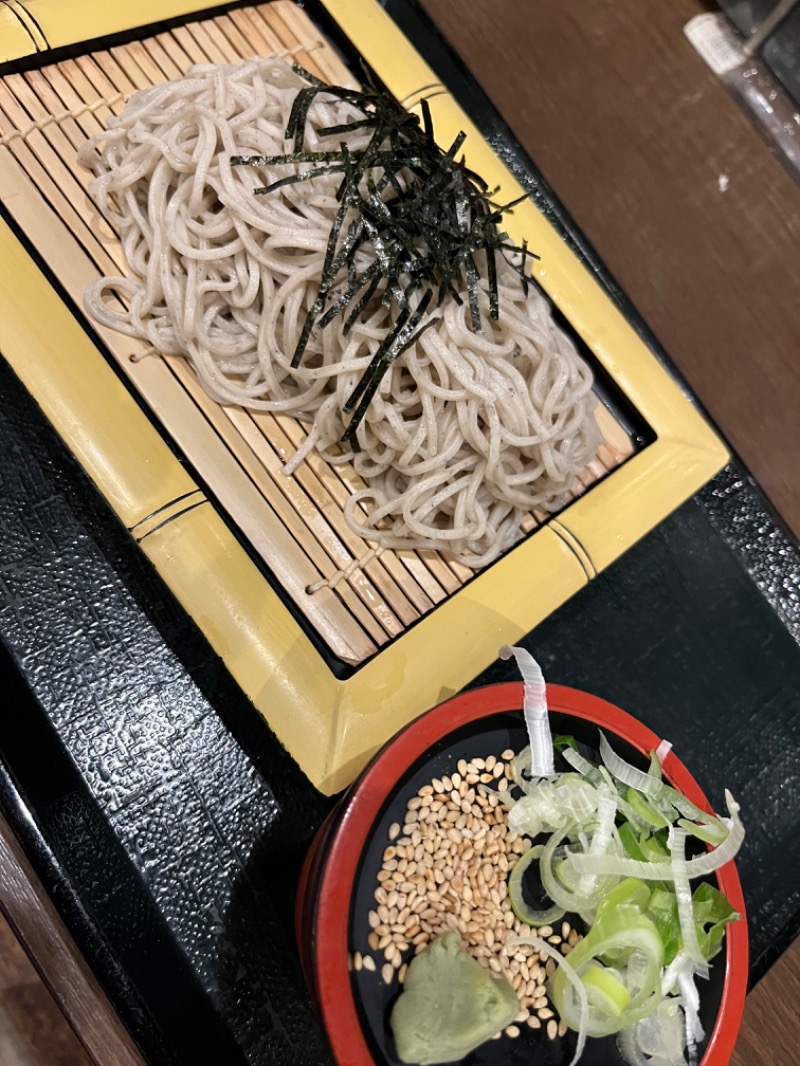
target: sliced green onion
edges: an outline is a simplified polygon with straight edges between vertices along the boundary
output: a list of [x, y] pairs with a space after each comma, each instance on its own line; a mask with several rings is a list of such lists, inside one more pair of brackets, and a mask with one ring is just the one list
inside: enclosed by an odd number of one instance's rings
[[634, 878], [626, 878], [607, 893], [597, 911], [596, 920], [601, 918], [621, 905], [631, 906], [642, 912], [646, 909], [649, 904], [652, 894], [650, 889], [641, 881]]
[[590, 1005], [600, 1006], [604, 1014], [609, 1017], [619, 1017], [628, 1006], [632, 995], [629, 990], [614, 971], [598, 963], [590, 962], [580, 977], [586, 989]]
[[549, 779], [539, 779], [534, 782], [526, 782], [526, 794], [515, 803], [509, 814], [508, 825], [519, 835], [534, 838], [543, 832], [550, 832], [569, 824], [583, 824], [596, 812], [598, 803], [598, 792], [582, 779], [573, 780], [571, 776], [566, 782], [560, 777], [556, 785]]
[[554, 755], [552, 739], [548, 720], [545, 682], [541, 668], [531, 654], [524, 648], [505, 645], [500, 649], [500, 658], [506, 660], [513, 655], [523, 679], [523, 711], [531, 749], [531, 772], [533, 777], [550, 777], [554, 775]]
[[[575, 772], [545, 778], [535, 773], [534, 743], [513, 761], [514, 781], [526, 794], [512, 804], [508, 825], [520, 834], [550, 833], [545, 845], [532, 847], [517, 864], [508, 880], [513, 912], [527, 924], [552, 924], [564, 911], [580, 914], [591, 928], [570, 953], [568, 965], [552, 946], [536, 937], [513, 937], [508, 943], [528, 943], [557, 961], [558, 968], [548, 983], [549, 994], [563, 1021], [583, 1037], [618, 1034], [621, 1053], [630, 1066], [685, 1066], [684, 1048], [691, 1066], [697, 1065], [697, 1045], [703, 1036], [695, 976], [707, 974], [708, 960], [720, 949], [726, 923], [739, 917], [719, 889], [704, 883], [691, 895], [690, 878], [708, 875], [732, 859], [745, 837], [737, 804], [726, 790], [729, 819], [706, 813], [662, 779], [662, 760], [671, 748], [663, 740], [651, 754], [647, 773], [619, 757], [600, 733], [601, 766], [582, 756], [573, 737], [557, 737], [555, 747]], [[554, 909], [536, 911], [525, 903], [522, 890], [523, 877], [537, 858], [543, 889], [553, 901]], [[685, 851], [688, 834], [716, 847], [688, 861]]]
[[626, 791], [625, 798], [638, 817], [652, 827], [661, 828], [667, 827], [671, 822], [662, 814], [637, 790], [629, 786]]
[[701, 883], [696, 889], [692, 898], [694, 916], [699, 944], [704, 957], [708, 960], [712, 959], [721, 949], [725, 926], [732, 921], [739, 920], [740, 916], [734, 909], [721, 891], [709, 883]]
[[[581, 978], [583, 965], [613, 951], [616, 957], [629, 958], [637, 952], [645, 961], [641, 984], [623, 1011], [616, 1016], [609, 1015], [596, 1003], [590, 1003], [588, 1033], [594, 1036], [610, 1035], [639, 1020], [655, 1009], [661, 999], [660, 981], [663, 962], [663, 948], [655, 926], [636, 906], [620, 903], [597, 918], [587, 935], [570, 952], [570, 964]], [[561, 1016], [570, 1024], [570, 1005], [565, 994], [566, 987], [560, 970], [549, 981], [550, 996]]]
[[645, 853], [642, 850], [635, 832], [630, 823], [626, 822], [618, 828], [618, 835], [627, 856], [638, 861], [646, 861]]
[[720, 823], [721, 830], [715, 826], [705, 825], [699, 825], [687, 819], [682, 818], [677, 820], [677, 825], [683, 829], [690, 835], [704, 842], [715, 846], [721, 843], [727, 835], [728, 831], [726, 827]]
[[552, 925], [563, 918], [565, 913], [563, 908], [554, 903], [550, 908], [542, 910], [535, 910], [526, 903], [523, 896], [523, 879], [533, 860], [538, 859], [544, 849], [542, 845], [535, 845], [526, 852], [517, 862], [513, 868], [508, 881], [508, 888], [509, 898], [513, 912], [520, 921], [533, 928], [537, 928], [544, 925]]
[[[643, 880], [665, 880], [671, 878], [671, 873], [663, 863], [647, 863], [612, 855], [599, 857], [572, 853], [569, 859], [579, 874], [590, 873], [602, 875], [625, 877], [637, 877]], [[731, 826], [727, 838], [718, 846], [706, 854], [687, 861], [687, 871], [690, 879], [706, 876], [733, 859], [738, 851], [744, 838], [745, 832], [738, 816], [739, 806], [726, 789], [726, 800], [731, 816]]]
[[647, 907], [648, 916], [652, 919], [657, 929], [664, 948], [664, 959], [665, 967], [669, 965], [677, 955], [681, 945], [681, 932], [675, 893], [670, 889], [656, 888], [653, 892]]
[[660, 781], [663, 779], [662, 768], [660, 758], [655, 750], [651, 750], [650, 757], [650, 766], [648, 769], [648, 774]]
[[586, 777], [589, 782], [593, 784], [599, 784], [602, 779], [598, 767], [588, 760], [575, 749], [571, 748], [565, 748], [562, 752], [563, 758], [579, 773]]
[[563, 981], [571, 985], [577, 998], [577, 1011], [571, 1012], [572, 1020], [569, 1026], [577, 1031], [577, 1042], [575, 1051], [569, 1066], [576, 1066], [584, 1050], [588, 1028], [589, 1006], [586, 990], [572, 965], [547, 941], [535, 935], [521, 937], [515, 937], [508, 942], [513, 945], [525, 944], [535, 947], [541, 955], [546, 955], [555, 961], [557, 967], [556, 975], [563, 977]]
[[687, 956], [694, 963], [696, 971], [703, 977], [708, 977], [708, 964], [701, 951], [697, 936], [697, 932], [693, 911], [691, 890], [687, 870], [687, 862], [685, 854], [686, 831], [677, 827], [672, 830], [671, 841], [671, 867], [680, 926], [683, 949]]
[[645, 861], [669, 863], [670, 857], [670, 852], [667, 846], [661, 842], [657, 836], [653, 834], [640, 835], [640, 846], [644, 855]]
[[601, 730], [599, 750], [603, 762], [611, 774], [624, 784], [631, 786], [647, 795], [657, 795], [663, 787], [661, 781], [631, 765], [624, 760], [613, 751], [605, 736]]

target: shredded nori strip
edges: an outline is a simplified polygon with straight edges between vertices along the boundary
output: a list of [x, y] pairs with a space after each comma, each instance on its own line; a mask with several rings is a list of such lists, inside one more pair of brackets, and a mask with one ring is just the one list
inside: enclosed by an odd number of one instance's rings
[[341, 439], [357, 447], [356, 431], [365, 414], [382, 378], [393, 361], [412, 345], [423, 332], [437, 322], [438, 318], [434, 316], [425, 324], [417, 328], [428, 307], [434, 294], [429, 288], [422, 298], [416, 310], [412, 314], [407, 307], [402, 310], [393, 328], [376, 353], [367, 370], [344, 405], [344, 413], [348, 414], [358, 405], [348, 426]]
[[[346, 336], [374, 298], [399, 309], [386, 337], [344, 406], [344, 413], [353, 415], [342, 438], [358, 448], [356, 432], [387, 369], [438, 317], [421, 322], [435, 298], [437, 306], [449, 299], [464, 304], [457, 288], [466, 287], [471, 330], [481, 332], [477, 254], [485, 256], [490, 318], [499, 318], [496, 254], [501, 254], [520, 275], [525, 293], [528, 289], [527, 260], [538, 258], [526, 246], [514, 246], [500, 227], [503, 215], [527, 198], [523, 196], [503, 206], [493, 201], [486, 182], [456, 158], [466, 138], [462, 131], [445, 152], [436, 143], [428, 101], [421, 101], [422, 119], [404, 110], [394, 99], [368, 82], [362, 90], [330, 86], [295, 64], [293, 68], [308, 84], [295, 97], [284, 135], [294, 150], [273, 156], [232, 156], [232, 166], [269, 167], [291, 165], [305, 167], [254, 190], [256, 195], [268, 195], [280, 189], [336, 172], [344, 175], [336, 194], [339, 205], [328, 239], [318, 294], [305, 320], [291, 364], [299, 367], [315, 327], [323, 329], [342, 314]], [[365, 148], [353, 152], [343, 141], [338, 151], [310, 151], [304, 147], [309, 108], [319, 94], [347, 101], [361, 117], [316, 131], [318, 136], [337, 136], [362, 130], [370, 136]], [[357, 253], [366, 246], [371, 264], [360, 272], [356, 267]], [[413, 308], [411, 297], [424, 290]]]

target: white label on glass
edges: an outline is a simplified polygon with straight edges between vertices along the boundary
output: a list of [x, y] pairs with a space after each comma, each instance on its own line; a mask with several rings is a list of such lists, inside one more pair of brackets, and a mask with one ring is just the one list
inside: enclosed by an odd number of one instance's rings
[[740, 40], [723, 14], [709, 13], [696, 16], [689, 21], [684, 28], [685, 35], [713, 72], [717, 75], [726, 74], [744, 62], [746, 58]]

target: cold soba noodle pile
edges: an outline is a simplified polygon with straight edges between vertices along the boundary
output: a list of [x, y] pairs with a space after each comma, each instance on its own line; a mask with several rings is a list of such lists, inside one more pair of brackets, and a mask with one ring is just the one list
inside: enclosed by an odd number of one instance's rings
[[[331, 463], [352, 463], [365, 484], [346, 504], [346, 521], [360, 536], [389, 548], [442, 548], [472, 567], [484, 566], [519, 537], [522, 519], [536, 506], [555, 509], [598, 445], [591, 372], [553, 321], [546, 299], [520, 279], [527, 252], [512, 249], [496, 224], [501, 215], [464, 165], [434, 145], [426, 114], [424, 128], [381, 94], [382, 104], [364, 104], [364, 94], [323, 88], [277, 59], [255, 59], [236, 66], [194, 66], [183, 79], [134, 94], [123, 113], [81, 150], [80, 160], [96, 174], [89, 190], [103, 216], [119, 231], [130, 274], [99, 279], [86, 293], [87, 308], [96, 321], [151, 344], [155, 351], [187, 357], [209, 395], [222, 403], [294, 416], [310, 426], [307, 441], [286, 467], [289, 474], [315, 448]], [[445, 173], [454, 212], [439, 217], [441, 175]], [[381, 108], [392, 108], [399, 128], [385, 131], [375, 116]], [[442, 272], [442, 241], [461, 258]], [[403, 146], [399, 167], [387, 162], [398, 144]]]

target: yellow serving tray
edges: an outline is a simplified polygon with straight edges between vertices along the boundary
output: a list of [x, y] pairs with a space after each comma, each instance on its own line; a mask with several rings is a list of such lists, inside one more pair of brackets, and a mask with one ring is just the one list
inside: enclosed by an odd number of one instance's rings
[[[285, 746], [315, 785], [329, 794], [347, 785], [372, 753], [408, 720], [459, 690], [496, 657], [499, 646], [524, 635], [713, 476], [728, 460], [724, 445], [542, 213], [529, 201], [516, 209], [507, 226], [513, 240], [526, 239], [540, 257], [537, 280], [652, 430], [656, 439], [481, 574], [445, 598], [343, 680], [336, 677], [303, 628], [230, 529], [230, 515], [209, 501], [6, 221], [0, 220], [0, 349], [117, 514]], [[410, 107], [427, 95], [439, 140], [449, 144], [464, 129], [467, 164], [500, 189], [499, 200], [514, 200], [523, 190], [445, 89], [422, 59], [375, 0], [322, 0], [332, 17], [394, 95]], [[13, 0], [0, 8], [0, 62], [34, 56], [44, 68], [52, 50], [78, 45], [88, 54], [96, 39], [185, 17], [188, 29], [203, 22], [205, 8], [195, 0], [135, 0], [122, 6], [53, 0]], [[49, 218], [33, 211], [21, 169], [0, 159], [0, 201], [40, 256], [52, 240]], [[288, 0], [278, 0], [270, 9], [302, 36], [304, 15]], [[47, 122], [31, 125], [35, 167], [35, 140]], [[0, 135], [0, 154], [11, 143]]]

